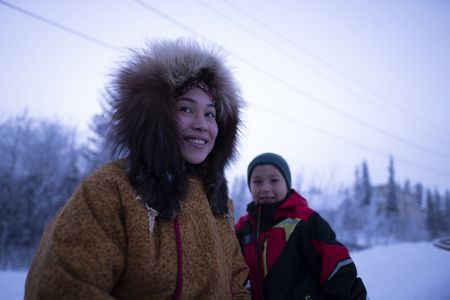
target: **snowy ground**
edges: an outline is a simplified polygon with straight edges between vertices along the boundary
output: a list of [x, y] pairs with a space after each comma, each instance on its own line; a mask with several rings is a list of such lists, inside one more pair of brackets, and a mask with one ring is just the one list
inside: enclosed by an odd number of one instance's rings
[[352, 256], [357, 266], [359, 275], [363, 280], [367, 288], [370, 300], [437, 300], [450, 300], [450, 251], [437, 248], [430, 243], [411, 243], [372, 248], [364, 251], [352, 253]]
[[[450, 251], [437, 248], [430, 243], [417, 243], [400, 244], [383, 247], [378, 247], [363, 251], [352, 253], [352, 257], [357, 265], [358, 271], [368, 290], [370, 300], [446, 300], [450, 300]], [[23, 299], [23, 288], [26, 272], [2, 271], [0, 275], [0, 300], [16, 300]]]

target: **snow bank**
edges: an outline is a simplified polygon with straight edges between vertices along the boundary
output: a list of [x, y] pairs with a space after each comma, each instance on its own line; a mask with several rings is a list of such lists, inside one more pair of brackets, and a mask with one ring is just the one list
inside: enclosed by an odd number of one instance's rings
[[[450, 300], [450, 252], [433, 246], [432, 243], [424, 242], [420, 243], [407, 243], [373, 248], [358, 252], [353, 252], [352, 256], [357, 266], [359, 275], [363, 280], [368, 290], [370, 300], [423, 300], [427, 299], [440, 300]], [[23, 289], [26, 276], [26, 272], [14, 271], [2, 271], [0, 275], [0, 300], [23, 300]]]
[[426, 299], [441, 300], [450, 300], [450, 252], [439, 248], [434, 247], [431, 243], [422, 242], [420, 243], [407, 243], [373, 248], [359, 252], [352, 253], [351, 255], [357, 266], [359, 276], [362, 278], [366, 286], [370, 300], [422, 300]]

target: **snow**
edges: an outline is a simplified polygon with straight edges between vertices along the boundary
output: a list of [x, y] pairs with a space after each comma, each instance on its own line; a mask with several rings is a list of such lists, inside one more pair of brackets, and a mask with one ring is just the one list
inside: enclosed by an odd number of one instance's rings
[[370, 300], [412, 300], [417, 299], [450, 300], [450, 251], [438, 248], [427, 242], [409, 243], [373, 248], [364, 251], [352, 253], [351, 255], [357, 266], [359, 276], [362, 278], [366, 286]]
[[[412, 300], [417, 299], [450, 300], [450, 251], [437, 248], [427, 241], [419, 243], [407, 243], [375, 247], [367, 250], [351, 253], [352, 257], [357, 266], [359, 275], [363, 280], [368, 290], [369, 300]], [[0, 271], [0, 299], [7, 300], [16, 300], [23, 299], [23, 288], [27, 272], [21, 271]]]
[[0, 299], [5, 300], [19, 300], [23, 299], [24, 294], [23, 292], [26, 275], [26, 271], [0, 271]]

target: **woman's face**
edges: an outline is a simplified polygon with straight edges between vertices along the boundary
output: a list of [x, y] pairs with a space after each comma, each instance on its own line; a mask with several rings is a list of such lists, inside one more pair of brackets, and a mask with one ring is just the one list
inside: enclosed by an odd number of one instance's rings
[[211, 151], [214, 145], [218, 132], [218, 126], [216, 120], [216, 111], [214, 103], [204, 91], [197, 87], [193, 87], [177, 99], [176, 106], [176, 117], [178, 129], [180, 137], [180, 148], [184, 160], [192, 164], [198, 164], [203, 162]]
[[265, 164], [261, 165], [258, 165], [253, 169], [250, 180], [250, 191], [254, 202], [264, 204], [272, 203], [280, 201], [285, 197], [288, 191], [287, 185], [285, 180], [281, 172], [274, 166], [270, 164]]

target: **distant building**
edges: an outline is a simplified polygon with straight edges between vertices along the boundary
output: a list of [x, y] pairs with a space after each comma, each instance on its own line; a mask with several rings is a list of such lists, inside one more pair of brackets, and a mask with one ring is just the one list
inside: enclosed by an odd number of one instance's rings
[[[403, 191], [400, 187], [396, 186], [396, 190], [395, 193], [397, 201], [397, 205], [399, 216], [406, 217], [413, 221], [417, 222], [419, 224], [425, 224], [426, 219], [427, 215], [427, 211], [425, 207], [422, 203], [419, 203], [417, 196], [413, 193]], [[378, 211], [385, 211], [386, 207], [386, 202], [388, 195], [388, 184], [373, 187], [372, 192], [372, 200], [377, 206]]]

